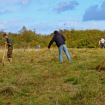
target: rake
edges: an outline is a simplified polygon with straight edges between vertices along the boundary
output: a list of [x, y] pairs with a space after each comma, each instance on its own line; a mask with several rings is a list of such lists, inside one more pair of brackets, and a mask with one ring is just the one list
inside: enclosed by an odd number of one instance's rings
[[41, 53], [36, 55], [37, 56], [33, 56], [35, 57], [31, 59], [30, 62], [32, 62], [37, 58], [39, 57], [47, 51], [50, 49], [47, 49], [45, 50]]
[[4, 65], [4, 61], [6, 50], [6, 43], [5, 43], [3, 56], [2, 59], [3, 67]]
[[103, 61], [99, 66], [97, 71], [100, 72], [100, 70], [102, 67], [105, 61], [105, 58]]

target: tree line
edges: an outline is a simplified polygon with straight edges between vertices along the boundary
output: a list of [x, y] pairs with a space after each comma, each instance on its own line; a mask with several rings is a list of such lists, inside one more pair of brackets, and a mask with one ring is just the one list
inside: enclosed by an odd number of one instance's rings
[[[105, 31], [97, 30], [77, 30], [71, 29], [73, 30], [69, 30], [63, 29], [65, 30], [60, 30], [58, 31], [66, 37], [66, 43], [69, 48], [94, 48], [99, 47], [99, 44], [98, 43], [101, 37], [105, 38]], [[52, 38], [53, 37], [53, 33], [52, 33], [48, 35], [44, 35], [38, 34], [34, 31], [34, 33], [32, 30], [28, 30], [24, 27], [18, 34], [16, 33], [11, 33], [10, 31], [9, 35], [13, 41], [15, 49], [16, 48], [36, 48], [34, 47], [39, 45], [42, 47], [40, 48], [44, 48], [47, 47], [49, 42]], [[6, 32], [0, 31], [0, 41], [1, 49], [4, 45], [4, 41], [3, 34]], [[54, 47], [56, 47], [54, 43], [53, 46]]]

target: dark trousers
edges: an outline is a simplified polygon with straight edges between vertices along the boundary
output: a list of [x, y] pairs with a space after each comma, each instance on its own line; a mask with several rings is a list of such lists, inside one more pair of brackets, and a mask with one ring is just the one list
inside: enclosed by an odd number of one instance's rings
[[101, 48], [104, 48], [105, 46], [105, 44], [103, 43], [101, 43]]
[[7, 56], [8, 58], [12, 58], [13, 46], [8, 46]]

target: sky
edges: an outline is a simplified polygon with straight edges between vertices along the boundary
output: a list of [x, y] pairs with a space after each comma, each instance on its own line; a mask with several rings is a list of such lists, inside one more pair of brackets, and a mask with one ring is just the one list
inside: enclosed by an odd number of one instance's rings
[[105, 30], [105, 0], [0, 0], [0, 30], [3, 31], [7, 32], [18, 33], [22, 28], [24, 26], [29, 30], [36, 31], [36, 33], [41, 34], [48, 34], [53, 33], [54, 30], [59, 30], [66, 29], [73, 30], [71, 29], [80, 30], [88, 30], [92, 29]]

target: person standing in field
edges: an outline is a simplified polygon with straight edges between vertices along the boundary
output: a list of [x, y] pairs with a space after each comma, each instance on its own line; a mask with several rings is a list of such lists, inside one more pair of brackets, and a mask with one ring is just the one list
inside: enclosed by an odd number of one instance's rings
[[12, 62], [12, 58], [13, 46], [12, 40], [7, 36], [9, 35], [5, 33], [3, 36], [6, 40], [5, 44], [7, 44], [8, 48], [7, 55], [9, 63], [10, 62]]
[[53, 43], [54, 42], [55, 42], [58, 48], [59, 54], [59, 58], [60, 62], [63, 62], [62, 53], [62, 51], [64, 51], [68, 59], [68, 61], [72, 62], [70, 61], [72, 61], [67, 48], [65, 43], [66, 39], [64, 36], [57, 31], [54, 31], [54, 35], [50, 42], [49, 41], [48, 49], [50, 49], [50, 47]]
[[105, 39], [103, 38], [102, 37], [99, 41], [99, 46], [100, 44], [101, 48], [105, 48]]

